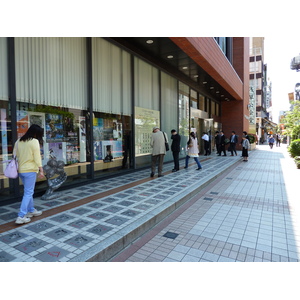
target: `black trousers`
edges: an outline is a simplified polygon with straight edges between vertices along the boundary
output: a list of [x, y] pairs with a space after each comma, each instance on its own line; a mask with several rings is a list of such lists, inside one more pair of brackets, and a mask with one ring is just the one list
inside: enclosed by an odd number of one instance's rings
[[237, 156], [236, 147], [236, 143], [230, 143], [230, 147], [231, 155], [233, 155], [233, 151]]
[[227, 154], [226, 153], [225, 144], [221, 144], [220, 146], [220, 150], [219, 154], [220, 156], [223, 151], [225, 157]]
[[179, 153], [181, 152], [175, 151], [171, 152], [173, 153], [174, 167], [174, 169], [178, 171], [179, 169]]
[[204, 140], [204, 146], [205, 154], [206, 156], [210, 154], [209, 147], [210, 145], [208, 141]]

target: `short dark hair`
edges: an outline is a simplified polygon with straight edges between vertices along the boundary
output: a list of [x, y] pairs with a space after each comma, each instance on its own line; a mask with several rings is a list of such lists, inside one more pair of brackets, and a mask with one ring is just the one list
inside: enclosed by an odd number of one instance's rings
[[176, 132], [176, 130], [174, 129], [172, 129], [171, 132], [172, 133]]

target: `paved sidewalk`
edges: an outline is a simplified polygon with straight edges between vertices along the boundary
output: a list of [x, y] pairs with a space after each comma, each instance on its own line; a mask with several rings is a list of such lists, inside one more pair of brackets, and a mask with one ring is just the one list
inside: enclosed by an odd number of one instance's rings
[[[176, 211], [121, 253], [115, 257], [111, 261], [119, 262], [123, 261], [130, 262], [300, 262], [300, 207], [299, 186], [300, 170], [296, 169], [295, 164], [286, 151], [286, 144], [271, 150], [268, 145], [257, 146], [257, 150], [251, 152], [248, 162], [241, 162], [233, 166], [231, 170], [216, 179]], [[190, 183], [194, 182], [191, 177]]]
[[61, 192], [61, 196], [56, 199], [47, 201], [35, 198], [35, 207], [44, 212], [41, 216], [32, 218], [30, 223], [18, 226], [14, 223], [20, 203], [0, 207], [0, 261], [27, 262], [57, 262], [107, 261], [124, 249], [135, 240], [154, 226], [200, 191], [207, 185], [236, 164], [240, 163], [240, 152], [238, 156], [219, 157], [214, 154], [208, 157], [200, 157], [203, 170], [196, 171], [196, 165], [191, 160], [189, 169], [182, 169], [178, 172], [172, 174], [173, 163], [169, 163], [164, 166], [165, 176], [160, 178], [150, 178], [150, 169], [143, 170], [90, 184]]

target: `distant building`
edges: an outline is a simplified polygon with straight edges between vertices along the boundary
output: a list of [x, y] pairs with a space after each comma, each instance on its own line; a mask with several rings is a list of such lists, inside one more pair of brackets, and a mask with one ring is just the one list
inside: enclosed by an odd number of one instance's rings
[[[249, 75], [250, 83], [249, 81], [250, 89], [250, 108], [252, 105], [253, 109], [252, 114], [255, 112], [255, 124], [250, 122], [249, 128], [250, 132], [257, 134], [261, 142], [265, 141], [268, 134], [273, 133], [273, 128], [277, 126], [272, 120], [272, 113], [270, 117], [272, 102], [272, 84], [267, 82], [267, 66], [264, 62], [264, 37], [251, 37], [250, 40], [250, 62]], [[255, 111], [254, 109], [254, 103], [251, 105], [251, 101], [255, 101]], [[251, 98], [251, 92], [255, 95]]]

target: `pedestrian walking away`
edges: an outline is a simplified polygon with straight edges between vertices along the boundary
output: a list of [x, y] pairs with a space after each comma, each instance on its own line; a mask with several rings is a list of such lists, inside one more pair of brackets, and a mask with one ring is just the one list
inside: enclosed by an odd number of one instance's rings
[[226, 153], [225, 147], [226, 143], [225, 140], [226, 138], [223, 131], [221, 131], [220, 134], [221, 138], [220, 136], [220, 150], [219, 155], [220, 157], [222, 152], [224, 153], [223, 156], [227, 156]]
[[277, 134], [276, 137], [276, 147], [280, 147], [281, 139], [281, 138], [280, 134]]
[[233, 152], [234, 154], [235, 152], [235, 156], [236, 154], [237, 156], [236, 145], [238, 142], [238, 137], [235, 133], [235, 131], [232, 131], [230, 141], [230, 146], [231, 156], [234, 156]]
[[210, 152], [209, 147], [210, 149], [209, 141], [209, 137], [207, 133], [203, 132], [202, 137], [203, 142], [204, 140], [204, 150], [205, 152], [204, 156], [206, 156], [210, 154]]
[[40, 145], [42, 142], [43, 134], [44, 130], [39, 125], [33, 124], [29, 128], [25, 134], [17, 141], [14, 147], [17, 147], [18, 168], [19, 176], [23, 184], [24, 188], [24, 193], [21, 204], [17, 219], [15, 223], [18, 224], [22, 224], [30, 222], [32, 217], [38, 216], [42, 214], [42, 212], [35, 209], [34, 206], [33, 197], [35, 186], [36, 181], [37, 173], [39, 178], [44, 178], [44, 172], [43, 172], [41, 156], [40, 151]]
[[172, 129], [171, 132], [171, 140], [172, 138], [171, 150], [173, 155], [174, 167], [172, 170], [172, 172], [176, 172], [179, 171], [179, 162], [180, 144], [181, 138], [180, 136], [175, 129]]
[[186, 157], [185, 163], [185, 167], [183, 168], [187, 169], [188, 167], [189, 158], [191, 157], [194, 158], [195, 162], [196, 162], [198, 167], [196, 170], [201, 170], [202, 168], [202, 167], [198, 158], [199, 156], [198, 140], [194, 132], [192, 132], [191, 131], [190, 136], [188, 143], [188, 153]]
[[250, 149], [250, 143], [246, 136], [247, 135], [243, 135], [242, 140], [242, 153], [243, 161], [246, 162], [248, 161], [248, 149]]
[[272, 149], [275, 141], [274, 137], [271, 135], [269, 139], [269, 143], [270, 149]]
[[158, 160], [158, 177], [162, 177], [163, 163], [164, 157], [166, 153], [166, 147], [165, 143], [167, 142], [168, 144], [168, 139], [166, 134], [162, 132], [161, 132], [159, 127], [154, 127], [150, 142], [150, 146], [152, 147], [152, 153], [151, 168], [151, 172], [150, 177], [154, 177], [157, 162]]

